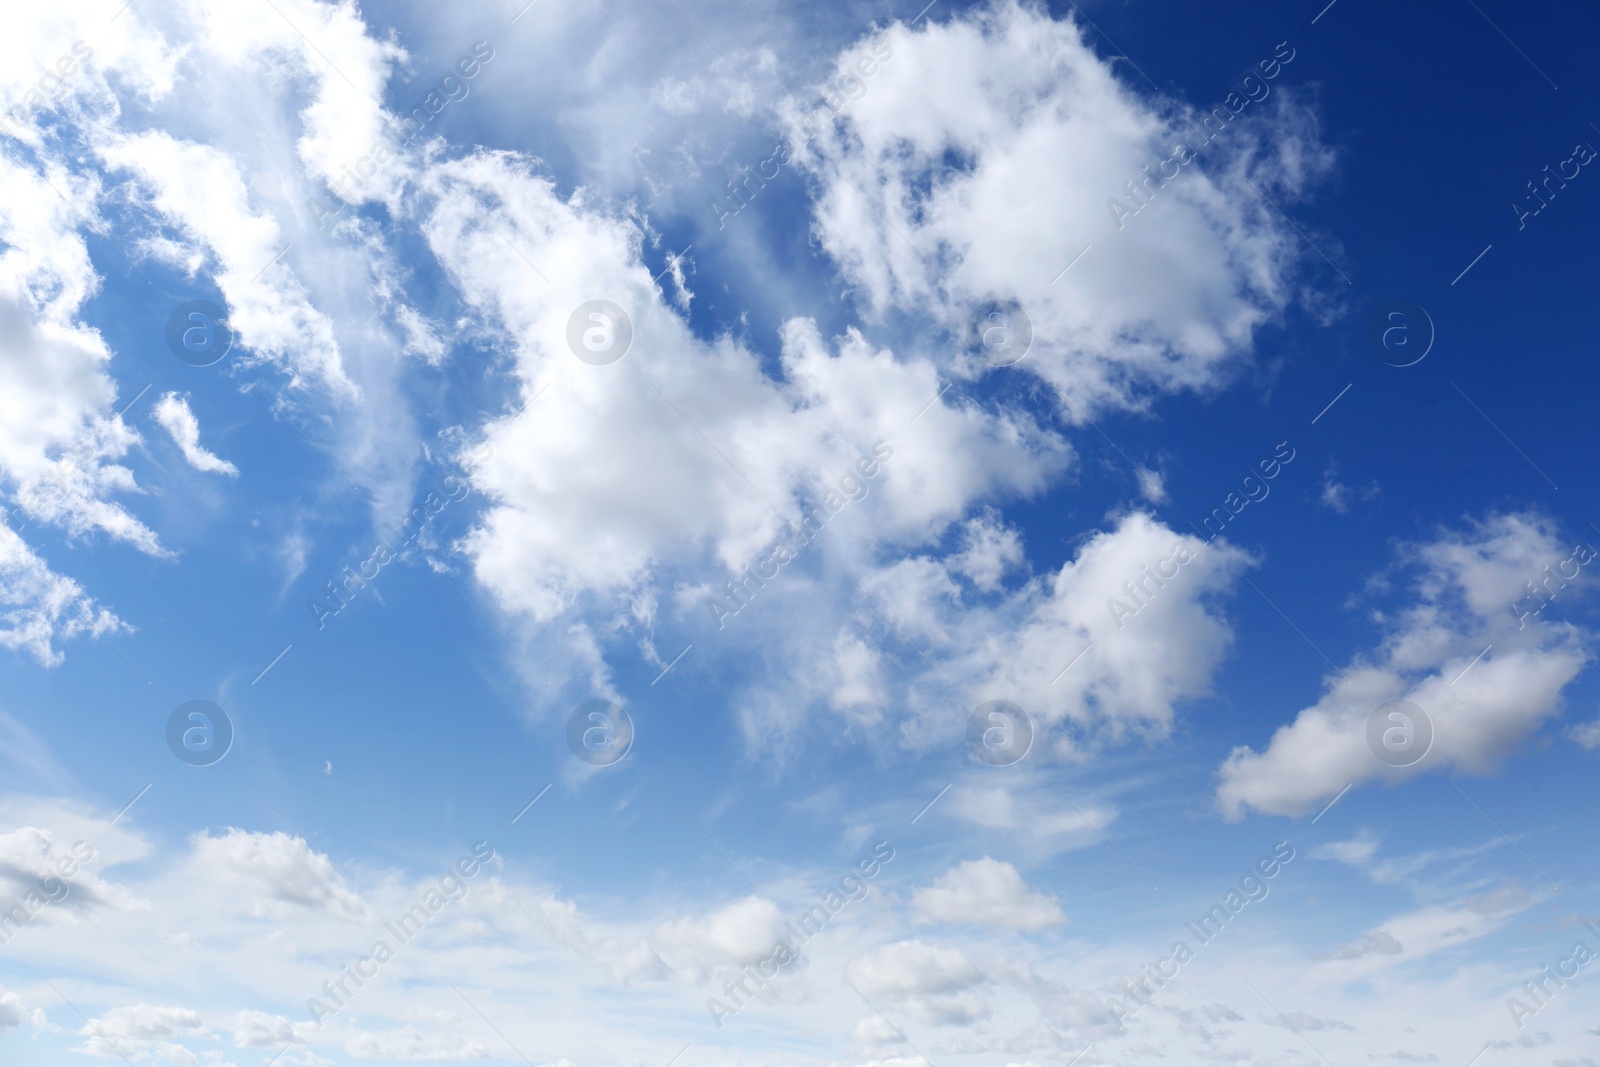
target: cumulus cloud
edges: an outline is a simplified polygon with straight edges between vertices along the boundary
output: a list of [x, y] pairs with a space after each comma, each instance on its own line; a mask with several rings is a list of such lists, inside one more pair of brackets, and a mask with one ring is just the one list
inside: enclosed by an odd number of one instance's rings
[[1035, 931], [1053, 928], [1068, 921], [1055, 899], [1030, 887], [1011, 863], [984, 858], [964, 862], [946, 871], [930, 887], [915, 889], [912, 899], [913, 914], [918, 921], [929, 923], [963, 923]]
[[193, 867], [204, 877], [222, 882], [238, 898], [249, 903], [252, 914], [284, 918], [306, 910], [349, 922], [366, 922], [372, 917], [368, 906], [346, 882], [326, 855], [315, 851], [302, 839], [280, 832], [260, 833], [231, 828], [217, 836], [201, 832], [191, 839]]
[[[893, 26], [838, 56], [838, 72], [893, 54], [873, 75], [869, 91], [833, 117], [795, 158], [821, 182], [814, 229], [821, 243], [875, 314], [897, 309], [931, 315], [958, 336], [983, 302], [1017, 300], [1032, 323], [1033, 347], [1020, 366], [1050, 382], [1063, 400], [1063, 416], [1078, 422], [1100, 407], [1141, 408], [1158, 392], [1209, 387], [1224, 378], [1247, 351], [1254, 331], [1288, 303], [1298, 241], [1262, 197], [1296, 198], [1331, 164], [1310, 117], [1291, 101], [1284, 76], [1274, 96], [1238, 118], [1222, 108], [1224, 134], [1152, 193], [1136, 219], [1120, 218], [1108, 205], [1195, 134], [1211, 112], [1139, 96], [1089, 47], [1078, 24], [1011, 1], [978, 6], [948, 21]], [[1218, 85], [1217, 101], [1237, 86]], [[1064, 270], [1087, 247], [1082, 263]]]
[[[852, 505], [852, 536], [867, 544], [919, 543], [937, 537], [977, 500], [1033, 495], [1071, 462], [1065, 442], [1024, 414], [991, 411], [946, 400], [934, 365], [874, 346], [853, 329], [830, 341], [807, 319], [783, 325], [777, 378], [767, 372], [758, 356], [729, 337], [702, 342], [655, 285], [640, 258], [641, 230], [630, 220], [603, 215], [578, 198], [564, 201], [527, 161], [504, 153], [481, 153], [431, 170], [424, 233], [472, 310], [514, 352], [520, 399], [511, 412], [481, 427], [492, 454], [471, 476], [490, 506], [463, 545], [477, 576], [505, 609], [541, 622], [624, 595], [644, 603], [676, 573], [698, 578], [671, 596], [697, 596], [701, 611], [711, 574], [738, 572], [768, 552], [785, 526], [797, 528], [816, 509], [842, 507], [841, 480], [875, 455], [894, 456], [864, 502]], [[632, 327], [632, 349], [619, 361], [603, 367], [584, 363], [567, 346], [569, 319], [597, 293], [623, 307]], [[1011, 551], [997, 544], [995, 559], [970, 562], [984, 581]]]
[[21, 999], [14, 993], [8, 991], [0, 990], [0, 1034], [20, 1027], [29, 1017], [25, 1011]]
[[[66, 845], [50, 831], [34, 826], [25, 826], [0, 836], [0, 909], [9, 919], [25, 913], [33, 920], [47, 922], [80, 916], [101, 907], [132, 909], [143, 905], [126, 887], [107, 881], [93, 869], [97, 864], [95, 849], [82, 839]], [[5, 932], [12, 936], [19, 931], [13, 927]], [[16, 911], [18, 904], [24, 907], [24, 913]]]
[[193, 1010], [170, 1006], [141, 1003], [112, 1009], [89, 1021], [78, 1033], [87, 1039], [75, 1051], [95, 1056], [124, 1058], [131, 1052], [136, 1056], [147, 1052], [165, 1061], [182, 1065], [199, 1063], [198, 1058], [180, 1042], [174, 1039], [185, 1037], [211, 1037], [202, 1024], [201, 1016]]
[[1203, 696], [1232, 639], [1232, 629], [1218, 606], [1253, 559], [1235, 546], [1175, 532], [1148, 515], [1136, 511], [1088, 537], [1060, 569], [995, 602], [977, 602], [964, 594], [952, 568], [966, 565], [964, 554], [947, 561], [918, 555], [883, 566], [862, 580], [861, 587], [897, 631], [940, 665], [940, 679], [956, 683], [970, 696], [967, 709], [955, 708], [943, 697], [928, 697], [904, 732], [911, 744], [932, 743], [965, 725], [954, 720], [986, 700], [1002, 698], [1021, 706], [1048, 737], [1036, 743], [1062, 753], [1137, 736], [1165, 737], [1182, 702]]
[[787, 940], [782, 911], [774, 901], [759, 896], [750, 896], [726, 906], [702, 918], [684, 918], [661, 925], [654, 934], [655, 950], [671, 962], [679, 973], [700, 981], [715, 967], [737, 967], [768, 956], [780, 940]]
[[[1559, 568], [1575, 551], [1560, 539], [1549, 521], [1531, 512], [1495, 515], [1400, 550], [1400, 564], [1414, 572], [1411, 605], [1392, 615], [1377, 613], [1383, 642], [1324, 680], [1324, 696], [1276, 731], [1263, 752], [1237, 747], [1221, 768], [1217, 799], [1228, 818], [1239, 819], [1246, 807], [1273, 814], [1298, 814], [1312, 809], [1353, 782], [1396, 782], [1432, 770], [1453, 768], [1472, 773], [1485, 773], [1522, 738], [1560, 711], [1562, 691], [1589, 660], [1584, 631], [1547, 613], [1530, 620], [1517, 607], [1548, 568]], [[1367, 720], [1382, 704], [1406, 698], [1422, 709], [1434, 726], [1431, 752], [1410, 767], [1395, 767], [1378, 759], [1367, 744]]]
[[218, 457], [199, 445], [200, 430], [198, 420], [190, 408], [187, 395], [168, 392], [162, 396], [155, 406], [153, 414], [157, 422], [167, 431], [190, 465], [199, 471], [238, 476], [238, 470], [233, 464]]
[[929, 1021], [952, 1025], [968, 1025], [989, 1016], [989, 1003], [976, 991], [986, 980], [983, 974], [959, 949], [910, 940], [887, 945], [851, 962], [847, 968], [847, 977], [870, 998], [879, 994]]

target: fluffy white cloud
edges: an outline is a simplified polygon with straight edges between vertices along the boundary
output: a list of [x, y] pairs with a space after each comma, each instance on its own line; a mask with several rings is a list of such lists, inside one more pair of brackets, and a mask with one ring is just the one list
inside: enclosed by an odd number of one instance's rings
[[143, 904], [123, 886], [107, 881], [96, 872], [96, 850], [84, 839], [67, 846], [49, 831], [35, 826], [26, 826], [0, 836], [0, 919], [12, 920], [5, 934], [15, 937], [23, 923], [17, 920], [50, 922], [80, 916], [100, 907], [139, 908]]
[[1252, 562], [1250, 555], [1220, 540], [1209, 542], [1171, 530], [1148, 515], [1134, 511], [1086, 540], [1056, 574], [1029, 582], [995, 602], [965, 591], [958, 573], [969, 566], [967, 549], [950, 560], [910, 556], [864, 577], [860, 586], [897, 631], [939, 665], [937, 676], [919, 671], [920, 681], [956, 683], [968, 696], [965, 708], [920, 691], [911, 703], [922, 706], [905, 732], [911, 744], [934, 744], [965, 727], [965, 715], [985, 700], [1004, 699], [1023, 707], [1043, 736], [1034, 743], [1063, 754], [1080, 747], [1122, 740], [1131, 734], [1164, 737], [1181, 703], [1203, 696], [1232, 639], [1232, 629], [1216, 606]]
[[[1376, 614], [1385, 634], [1379, 646], [1324, 680], [1324, 696], [1276, 731], [1264, 752], [1237, 747], [1221, 768], [1217, 798], [1228, 818], [1239, 818], [1246, 806], [1268, 813], [1295, 814], [1309, 810], [1355, 781], [1395, 782], [1445, 767], [1481, 774], [1510, 752], [1517, 742], [1559, 711], [1563, 690], [1589, 660], [1585, 631], [1536, 608], [1543, 600], [1529, 597], [1530, 583], [1555, 580], [1544, 587], [1552, 596], [1567, 584], [1559, 573], [1564, 565], [1579, 574], [1573, 555], [1548, 520], [1531, 513], [1494, 515], [1401, 551], [1401, 563], [1414, 569], [1413, 604], [1393, 616]], [[1433, 742], [1425, 758], [1406, 768], [1380, 761], [1367, 744], [1368, 719], [1382, 705], [1397, 698], [1414, 702], [1432, 722]]]
[[[1287, 304], [1298, 241], [1257, 190], [1280, 200], [1297, 196], [1330, 162], [1307, 115], [1289, 102], [1287, 88], [1238, 117], [1223, 106], [1218, 137], [1163, 185], [1161, 164], [1186, 138], [1194, 147], [1209, 111], [1144, 98], [1129, 89], [1087, 43], [1078, 24], [1014, 2], [999, 2], [911, 29], [899, 22], [839, 55], [836, 70], [875, 69], [859, 99], [851, 101], [796, 158], [822, 182], [815, 229], [823, 245], [876, 313], [893, 308], [929, 314], [960, 336], [973, 312], [986, 301], [1018, 300], [1032, 324], [1033, 348], [1022, 365], [1055, 386], [1073, 422], [1099, 407], [1143, 408], [1155, 392], [1204, 388], [1218, 382], [1248, 349], [1254, 330]], [[1124, 183], [1145, 181], [1145, 167], [1158, 174], [1137, 219], [1109, 209], [1111, 197], [1132, 205]], [[1236, 85], [1217, 86], [1219, 104]], [[1062, 273], [1087, 246], [1084, 261]]]
[[[430, 243], [467, 300], [515, 351], [522, 407], [482, 429], [493, 454], [472, 475], [492, 506], [465, 543], [479, 578], [507, 609], [548, 621], [591, 594], [632, 591], [676, 565], [737, 571], [754, 562], [784, 526], [839, 495], [836, 484], [881, 440], [893, 454], [893, 477], [881, 477], [863, 514], [869, 540], [902, 541], [934, 537], [976, 499], [1033, 493], [1067, 464], [1066, 445], [1024, 415], [994, 414], [945, 402], [933, 364], [875, 348], [853, 330], [839, 340], [836, 354], [809, 320], [790, 321], [782, 330], [781, 381], [765, 373], [757, 356], [731, 339], [700, 342], [655, 286], [638, 254], [642, 234], [632, 222], [589, 210], [581, 197], [565, 202], [522, 159], [485, 153], [437, 167], [428, 177], [435, 199], [424, 224]], [[582, 303], [599, 297], [616, 302], [632, 320], [631, 350], [608, 367], [582, 363], [566, 344], [569, 320]]]
[[1055, 899], [1030, 887], [1012, 864], [986, 857], [964, 862], [944, 873], [928, 887], [915, 890], [912, 899], [913, 912], [918, 921], [932, 923], [967, 923], [1023, 930], [1042, 930], [1059, 926], [1067, 921]]
[[976, 989], [986, 981], [981, 970], [960, 950], [913, 940], [887, 945], [851, 962], [846, 975], [869, 998], [880, 995], [930, 1021], [953, 1025], [966, 1025], [988, 1017], [991, 1007]]
[[238, 468], [201, 447], [199, 443], [200, 430], [198, 420], [190, 408], [187, 395], [170, 392], [163, 395], [154, 407], [153, 416], [169, 434], [182, 452], [186, 461], [197, 470], [234, 476], [238, 475]]
[[25, 1011], [21, 999], [14, 993], [7, 991], [0, 990], [0, 1034], [15, 1029], [28, 1019], [28, 1015]]
[[327, 856], [313, 850], [305, 840], [281, 832], [261, 833], [232, 828], [219, 835], [197, 834], [192, 840], [192, 864], [196, 872], [227, 886], [249, 904], [253, 914], [281, 917], [305, 910], [320, 913], [349, 922], [366, 922], [372, 917], [369, 907], [346, 882]]
[[5, 524], [0, 522], [0, 646], [28, 652], [45, 667], [60, 664], [64, 655], [55, 648], [55, 642], [85, 634], [93, 637], [127, 627], [110, 609], [99, 606], [74, 580], [56, 573]]
[[[238, 162], [222, 149], [176, 138], [164, 131], [145, 131], [102, 146], [101, 154], [108, 165], [131, 172], [148, 191], [153, 212], [180, 230], [188, 242], [205, 247], [216, 260], [215, 281], [228, 303], [229, 324], [238, 334], [242, 349], [282, 364], [299, 382], [302, 374], [344, 396], [354, 395], [355, 387], [345, 372], [331, 321], [312, 302], [304, 285], [280, 256], [287, 242], [279, 222], [271, 213], [254, 207]], [[174, 258], [188, 257], [187, 248], [171, 245], [169, 254]], [[170, 246], [156, 245], [153, 250], [164, 251]]]
[[200, 1015], [191, 1009], [140, 1003], [111, 1009], [89, 1022], [77, 1032], [86, 1038], [82, 1046], [74, 1050], [95, 1056], [125, 1058], [130, 1054], [143, 1058], [148, 1053], [166, 1061], [182, 1065], [198, 1063], [198, 1058], [174, 1038], [211, 1035], [203, 1028]]
[[700, 919], [686, 918], [662, 925], [653, 938], [656, 948], [681, 973], [701, 979], [714, 967], [743, 965], [770, 955], [778, 941], [786, 938], [783, 913], [775, 901], [751, 895]]
[[56, 524], [77, 536], [99, 531], [153, 554], [163, 553], [155, 534], [109, 496], [138, 490], [131, 472], [117, 463], [140, 438], [110, 409], [118, 391], [107, 370], [112, 354], [99, 332], [78, 320], [83, 305], [100, 287], [83, 236], [76, 230], [96, 190], [93, 181], [76, 180], [63, 168], [31, 169], [0, 153], [0, 330], [8, 340], [0, 351], [0, 374], [8, 384], [0, 398], [0, 484], [9, 483], [20, 510], [33, 519]]

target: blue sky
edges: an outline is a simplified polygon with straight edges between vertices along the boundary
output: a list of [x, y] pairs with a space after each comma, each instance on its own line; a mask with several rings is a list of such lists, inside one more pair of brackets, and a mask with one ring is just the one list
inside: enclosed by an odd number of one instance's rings
[[[1599, 1058], [1587, 954], [1600, 952], [1588, 807], [1600, 738], [1591, 575], [1600, 529], [1585, 441], [1590, 244], [1600, 218], [1592, 6], [1378, 5], [890, 4], [433, 5], [104, 0], [17, 14], [0, 50], [0, 317], [0, 1045], [5, 1063], [338, 1064], [478, 1061], [571, 1066], [1062, 1067], [1184, 1061], [1593, 1065]], [[1021, 758], [976, 758], [968, 722], [990, 700], [1022, 708], [1034, 738]], [[627, 714], [633, 739], [623, 756], [569, 747], [569, 718], [596, 700]], [[214, 705], [233, 737], [222, 757], [170, 744], [172, 716], [192, 700]], [[196, 300], [225, 309], [230, 347], [212, 363], [168, 345]], [[1027, 352], [984, 351], [972, 323], [997, 303], [1026, 314]], [[429, 122], [409, 141], [389, 133], [420, 105]], [[1227, 924], [1210, 940], [1191, 928], [1219, 906]]]

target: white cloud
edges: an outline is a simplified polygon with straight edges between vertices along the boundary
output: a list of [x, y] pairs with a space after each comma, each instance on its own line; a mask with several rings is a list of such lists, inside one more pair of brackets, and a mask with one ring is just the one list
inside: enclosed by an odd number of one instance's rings
[[990, 592], [998, 590], [1005, 575], [1023, 563], [1024, 553], [1020, 535], [1017, 530], [1004, 524], [996, 513], [990, 511], [964, 523], [961, 550], [951, 561], [951, 569], [966, 578], [979, 590]]
[[37, 171], [21, 166], [9, 156], [0, 157], [0, 329], [8, 341], [0, 350], [0, 375], [8, 384], [0, 394], [0, 472], [13, 481], [16, 504], [30, 518], [59, 525], [75, 536], [98, 530], [154, 555], [163, 554], [155, 534], [109, 495], [138, 491], [132, 473], [117, 463], [140, 438], [110, 409], [118, 390], [106, 369], [113, 355], [99, 333], [78, 320], [81, 308], [100, 287], [83, 236], [75, 230], [96, 188], [91, 180], [76, 181], [61, 167]]
[[918, 921], [928, 923], [968, 923], [1013, 929], [1037, 931], [1056, 927], [1067, 921], [1055, 899], [1030, 887], [1011, 863], [984, 858], [964, 862], [947, 871], [928, 887], [915, 890], [912, 899], [913, 914]]
[[1586, 723], [1575, 724], [1569, 728], [1568, 735], [1573, 741], [1585, 749], [1592, 751], [1600, 747], [1600, 718]]
[[199, 1060], [174, 1038], [196, 1036], [210, 1036], [203, 1026], [200, 1015], [195, 1011], [177, 1007], [140, 1003], [109, 1009], [77, 1032], [87, 1040], [76, 1051], [95, 1056], [122, 1058], [129, 1054], [152, 1053], [170, 1063], [194, 1064]]
[[[298, 385], [304, 376], [347, 398], [358, 392], [346, 373], [331, 322], [313, 303], [291, 265], [295, 257], [279, 258], [287, 243], [279, 223], [271, 213], [254, 208], [238, 162], [226, 152], [210, 145], [181, 140], [160, 129], [122, 137], [100, 147], [107, 165], [132, 172], [149, 192], [151, 208], [193, 242], [206, 248], [216, 260], [215, 281], [227, 301], [230, 327], [238, 333], [241, 358], [271, 359], [290, 372]], [[174, 257], [187, 254], [175, 249]]]
[[372, 916], [367, 904], [347, 884], [326, 855], [315, 851], [302, 839], [280, 832], [260, 833], [231, 828], [217, 837], [203, 832], [192, 839], [192, 866], [201, 877], [227, 886], [230, 895], [249, 903], [252, 914], [284, 918], [303, 910], [320, 913], [349, 922], [367, 922]]
[[458, 1036], [446, 1034], [424, 1034], [411, 1025], [396, 1030], [359, 1032], [344, 1042], [344, 1051], [359, 1059], [450, 1061], [472, 1060], [489, 1058], [490, 1050], [483, 1045]]
[[953, 1025], [966, 1025], [988, 1017], [990, 1005], [974, 990], [985, 982], [982, 972], [958, 949], [912, 940], [887, 945], [851, 962], [846, 974], [869, 998], [881, 995], [930, 1021]]
[[1159, 471], [1141, 466], [1137, 471], [1137, 477], [1141, 497], [1149, 503], [1157, 506], [1167, 503], [1169, 499], [1169, 494], [1165, 487], [1164, 475]]
[[[811, 321], [793, 320], [782, 328], [781, 380], [766, 375], [757, 356], [729, 338], [702, 343], [656, 288], [639, 256], [640, 232], [632, 223], [589, 210], [581, 197], [565, 202], [518, 157], [485, 153], [434, 168], [424, 233], [470, 305], [514, 349], [524, 415], [514, 412], [482, 428], [493, 455], [472, 474], [491, 506], [464, 544], [479, 579], [507, 610], [545, 622], [579, 606], [631, 598], [686, 567], [694, 577], [745, 568], [773, 544], [781, 527], [824, 501], [880, 440], [893, 455], [861, 504], [851, 504], [850, 537], [870, 545], [935, 538], [976, 500], [1031, 495], [1068, 464], [1066, 445], [1027, 417], [949, 404], [933, 364], [876, 348], [853, 330], [837, 340], [836, 353]], [[581, 303], [601, 296], [624, 307], [633, 327], [632, 351], [615, 364], [598, 367], [581, 362], [565, 345], [568, 320]]]
[[[1254, 330], [1286, 305], [1299, 239], [1263, 201], [1258, 188], [1279, 202], [1294, 198], [1331, 163], [1308, 116], [1290, 101], [1283, 77], [1275, 96], [1225, 125], [1223, 134], [1119, 228], [1108, 201], [1194, 136], [1203, 114], [1166, 101], [1152, 102], [1134, 94], [1087, 44], [1077, 24], [1013, 2], [995, 2], [942, 22], [927, 20], [913, 30], [899, 23], [839, 55], [839, 72], [892, 55], [872, 76], [868, 91], [841, 111], [797, 159], [822, 182], [815, 230], [822, 244], [875, 313], [893, 308], [930, 315], [959, 335], [982, 301], [1017, 299], [1032, 323], [1033, 348], [1019, 366], [1043, 377], [1063, 397], [1064, 416], [1076, 422], [1100, 407], [1144, 408], [1155, 392], [1209, 387], [1227, 375], [1248, 349]], [[1061, 272], [1088, 246], [1084, 260], [1068, 273]], [[1218, 101], [1234, 86], [1218, 85]]]
[[686, 918], [662, 925], [654, 935], [656, 951], [662, 953], [678, 970], [699, 980], [714, 967], [743, 965], [770, 955], [778, 942], [786, 938], [783, 913], [776, 903], [763, 897], [750, 896], [726, 906], [701, 919]]
[[[17, 908], [32, 896], [34, 906], [25, 906], [31, 921], [51, 922], [82, 916], [99, 907], [138, 908], [143, 904], [124, 887], [104, 880], [94, 869], [98, 864], [93, 847], [81, 839], [65, 845], [50, 831], [34, 826], [25, 826], [0, 836], [0, 917], [21, 916]], [[14, 927], [6, 932], [13, 936], [20, 931]]]
[[56, 642], [86, 634], [92, 637], [126, 628], [126, 624], [108, 609], [100, 606], [73, 580], [56, 573], [5, 524], [0, 522], [0, 645], [31, 654], [43, 667], [59, 665], [65, 657], [55, 647]]
[[21, 999], [14, 993], [8, 991], [0, 990], [0, 1034], [20, 1027], [29, 1017], [25, 1011]]
[[155, 406], [153, 414], [158, 423], [167, 431], [182, 452], [186, 461], [197, 470], [234, 476], [238, 476], [238, 470], [233, 464], [218, 457], [199, 445], [200, 430], [198, 420], [190, 408], [187, 395], [168, 392], [162, 396]]
[[[1496, 515], [1402, 550], [1401, 562], [1414, 568], [1413, 603], [1395, 616], [1377, 615], [1385, 635], [1380, 645], [1324, 681], [1324, 696], [1275, 733], [1264, 752], [1237, 747], [1221, 768], [1217, 799], [1228, 818], [1239, 818], [1246, 806], [1268, 813], [1295, 814], [1307, 811], [1353, 782], [1396, 781], [1446, 767], [1482, 774], [1506, 756], [1517, 742], [1559, 711], [1562, 691], [1588, 661], [1584, 630], [1546, 615], [1523, 625], [1515, 606], [1528, 595], [1524, 586], [1571, 555], [1546, 519], [1525, 513]], [[1402, 769], [1380, 761], [1367, 746], [1367, 719], [1386, 701], [1411, 700], [1433, 721], [1432, 750], [1420, 762]]]
[[1136, 735], [1165, 736], [1181, 702], [1203, 696], [1232, 639], [1232, 630], [1216, 605], [1252, 561], [1246, 553], [1219, 540], [1211, 543], [1175, 531], [1137, 511], [1121, 518], [1113, 528], [1093, 533], [1054, 575], [1035, 581], [995, 605], [969, 604], [941, 562], [922, 557], [901, 560], [863, 579], [862, 588], [901, 632], [940, 662], [944, 674], [970, 694], [967, 708], [955, 707], [945, 698], [920, 711], [906, 735], [914, 744], [931, 743], [964, 726], [953, 722], [987, 699], [1006, 699], [1024, 708], [1044, 737], [1034, 743], [1060, 753]]

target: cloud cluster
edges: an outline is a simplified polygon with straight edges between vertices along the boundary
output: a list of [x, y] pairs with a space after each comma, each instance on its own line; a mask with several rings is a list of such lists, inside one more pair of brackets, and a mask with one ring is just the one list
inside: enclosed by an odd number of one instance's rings
[[[1262, 752], [1240, 745], [1221, 767], [1216, 799], [1228, 818], [1240, 818], [1247, 807], [1271, 814], [1299, 814], [1312, 809], [1354, 782], [1396, 782], [1443, 768], [1483, 774], [1508, 755], [1522, 739], [1560, 711], [1562, 692], [1591, 658], [1586, 630], [1548, 614], [1525, 626], [1516, 609], [1531, 586], [1572, 553], [1549, 519], [1532, 512], [1494, 514], [1399, 549], [1399, 566], [1409, 574], [1410, 603], [1396, 612], [1374, 612], [1383, 640], [1325, 679], [1323, 696], [1276, 731]], [[1434, 726], [1432, 749], [1424, 759], [1406, 768], [1379, 761], [1367, 745], [1367, 720], [1382, 704], [1401, 698], [1422, 707]]]

